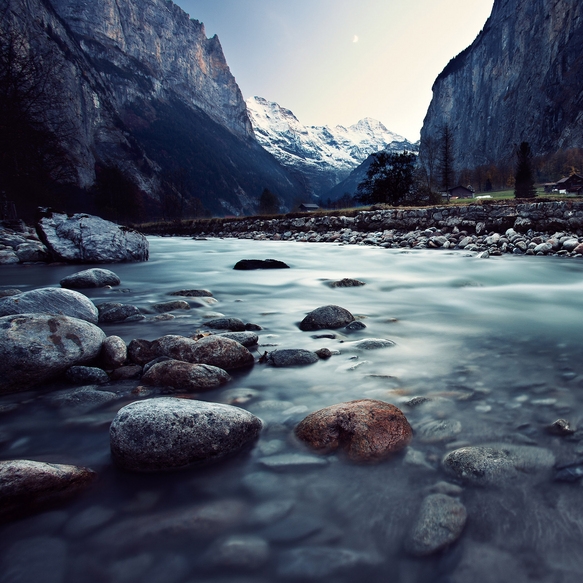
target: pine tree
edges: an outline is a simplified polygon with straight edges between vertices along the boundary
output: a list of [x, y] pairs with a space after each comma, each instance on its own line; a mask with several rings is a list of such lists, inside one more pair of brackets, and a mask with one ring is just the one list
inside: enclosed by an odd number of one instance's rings
[[440, 177], [440, 184], [442, 191], [447, 193], [453, 186], [454, 176], [453, 138], [448, 124], [444, 124], [441, 131], [439, 152], [437, 169]]
[[516, 161], [515, 184], [514, 196], [517, 198], [534, 198], [537, 194], [534, 186], [534, 182], [532, 164], [532, 152], [528, 142], [523, 142], [515, 150]]

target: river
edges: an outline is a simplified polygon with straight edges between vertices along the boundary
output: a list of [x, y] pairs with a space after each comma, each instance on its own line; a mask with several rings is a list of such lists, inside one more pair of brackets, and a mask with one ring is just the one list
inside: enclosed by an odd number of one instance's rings
[[[457, 447], [498, 443], [541, 447], [553, 452], [557, 467], [583, 462], [583, 431], [567, 436], [552, 435], [545, 428], [561, 417], [577, 429], [583, 420], [583, 262], [577, 259], [510, 256], [482, 259], [457, 251], [402, 251], [368, 247], [226, 239], [150, 238], [150, 262], [108, 265], [123, 280], [119, 288], [86, 291], [93, 302], [118, 301], [144, 307], [170, 299], [168, 293], [184, 289], [210, 289], [216, 301], [195, 298], [193, 310], [173, 312], [174, 319], [156, 319], [151, 314], [142, 322], [102, 325], [108, 335], [152, 340], [166, 334], [192, 335], [205, 328], [205, 320], [219, 313], [262, 326], [256, 357], [275, 348], [331, 349], [336, 354], [307, 367], [275, 368], [260, 364], [236, 374], [226, 386], [197, 396], [204, 401], [236, 402], [265, 421], [262, 435], [252, 450], [214, 466], [153, 475], [125, 473], [112, 467], [109, 451], [109, 424], [121, 406], [140, 398], [131, 392], [140, 382], [126, 381], [103, 388], [118, 393], [116, 402], [88, 412], [58, 407], [50, 395], [67, 389], [60, 383], [0, 398], [0, 459], [30, 459], [92, 467], [100, 476], [92, 488], [65, 506], [9, 524], [0, 529], [2, 561], [0, 582], [35, 581], [62, 583], [157, 583], [306, 581], [419, 583], [504, 580], [553, 582], [579, 580], [583, 575], [583, 491], [579, 482], [555, 481], [555, 469], [489, 487], [469, 486], [445, 474], [440, 460]], [[336, 456], [302, 461], [293, 454], [310, 454], [293, 436], [293, 427], [310, 412], [329, 405], [361, 398], [381, 399], [401, 407], [416, 432], [408, 451], [375, 466], [358, 466]], [[468, 521], [457, 543], [427, 559], [410, 556], [403, 547], [424, 496], [445, 481], [460, 487], [458, 496], [467, 509]], [[298, 324], [309, 310], [332, 303], [346, 308], [367, 327], [355, 332], [335, 331], [335, 338], [315, 338], [319, 333], [299, 331]], [[2, 266], [2, 286], [25, 290], [56, 285], [82, 266]], [[220, 529], [153, 531], [146, 526], [175, 517], [195, 505], [232, 515]], [[291, 269], [255, 271], [232, 270], [238, 259], [282, 259]], [[248, 563], [229, 567], [224, 541], [245, 540]], [[350, 343], [365, 338], [392, 339], [394, 347], [359, 352]], [[422, 428], [441, 420], [456, 422], [450, 435], [433, 437]], [[331, 288], [328, 282], [351, 277], [366, 283], [361, 287]]]

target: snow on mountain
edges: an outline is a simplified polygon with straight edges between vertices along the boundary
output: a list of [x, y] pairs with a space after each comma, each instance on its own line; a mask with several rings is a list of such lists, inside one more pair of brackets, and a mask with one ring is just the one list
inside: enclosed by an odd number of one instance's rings
[[248, 113], [257, 139], [262, 146], [284, 165], [302, 175], [309, 183], [310, 190], [317, 195], [324, 194], [344, 178], [371, 154], [384, 149], [392, 151], [415, 150], [415, 146], [402, 137], [390, 131], [380, 122], [371, 118], [366, 118], [348, 127], [338, 125], [334, 127], [324, 126], [304, 126], [290, 110], [260, 97], [253, 97], [246, 100]]

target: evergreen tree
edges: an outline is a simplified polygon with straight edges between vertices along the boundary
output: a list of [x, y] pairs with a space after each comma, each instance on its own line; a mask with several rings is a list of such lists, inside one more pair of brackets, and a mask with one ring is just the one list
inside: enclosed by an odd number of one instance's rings
[[448, 190], [454, 186], [454, 167], [453, 144], [453, 139], [451, 131], [448, 124], [444, 124], [441, 131], [437, 167], [440, 179], [440, 185], [443, 192], [448, 192]]
[[393, 205], [403, 204], [410, 195], [414, 184], [413, 175], [416, 156], [411, 153], [389, 153], [384, 150], [375, 154], [367, 172], [366, 177], [358, 186], [356, 200], [365, 204], [385, 203]]
[[516, 159], [515, 185], [514, 196], [517, 198], [534, 198], [536, 194], [534, 183], [532, 161], [532, 152], [528, 142], [522, 142], [516, 149], [515, 153]]
[[261, 215], [269, 215], [278, 214], [280, 209], [279, 201], [276, 195], [266, 188], [264, 188], [259, 200], [258, 213]]

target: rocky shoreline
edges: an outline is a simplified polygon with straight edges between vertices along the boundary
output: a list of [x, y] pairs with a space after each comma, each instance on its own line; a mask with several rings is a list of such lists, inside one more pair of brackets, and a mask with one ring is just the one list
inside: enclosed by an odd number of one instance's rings
[[339, 244], [379, 246], [384, 248], [423, 249], [455, 249], [495, 256], [507, 253], [518, 255], [551, 255], [580, 257], [583, 253], [583, 201], [558, 201], [517, 204], [476, 204], [465, 206], [444, 206], [414, 209], [374, 209], [356, 212], [353, 216], [331, 214], [326, 216], [305, 214], [301, 216], [276, 218], [233, 218], [187, 221], [179, 225], [149, 226], [143, 228], [145, 233], [153, 235], [186, 235], [196, 237], [236, 238], [258, 240], [279, 240], [303, 242], [327, 242]]

